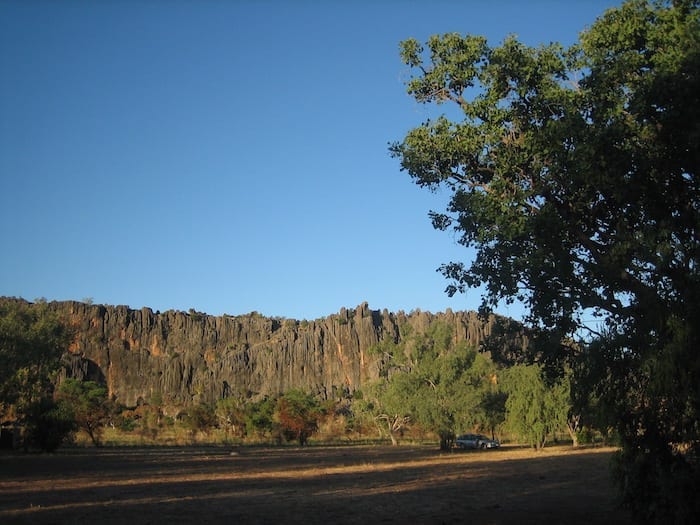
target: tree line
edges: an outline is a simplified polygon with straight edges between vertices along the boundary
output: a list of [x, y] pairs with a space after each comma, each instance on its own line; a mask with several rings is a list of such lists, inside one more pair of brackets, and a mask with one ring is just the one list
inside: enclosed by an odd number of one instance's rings
[[425, 332], [414, 331], [408, 323], [402, 326], [399, 341], [387, 339], [370, 349], [381, 364], [380, 378], [336, 399], [324, 399], [298, 389], [260, 398], [230, 396], [213, 403], [181, 407], [175, 414], [167, 410], [169, 404], [159, 393], [133, 407], [124, 407], [108, 396], [107, 385], [67, 378], [60, 359], [71, 339], [71, 330], [43, 303], [33, 304], [17, 301], [0, 302], [0, 355], [3, 364], [0, 394], [2, 422], [12, 422], [21, 432], [21, 446], [51, 451], [80, 429], [95, 446], [100, 446], [107, 427], [154, 442], [176, 427], [194, 439], [198, 433], [208, 436], [214, 431], [225, 442], [295, 442], [303, 446], [323, 428], [321, 439], [349, 439], [363, 436], [390, 440], [394, 445], [408, 432], [437, 437], [443, 450], [451, 448], [457, 432], [478, 432], [501, 437], [505, 435], [539, 449], [554, 437], [568, 434], [575, 445], [584, 432], [607, 436], [607, 430], [596, 426], [604, 417], [590, 417], [592, 408], [582, 420], [580, 407], [574, 410], [571, 379], [550, 381], [541, 365], [503, 363], [455, 338], [450, 325], [440, 320], [433, 321]]
[[3, 438], [10, 437], [8, 445], [50, 451], [56, 450], [77, 431], [83, 431], [94, 445], [100, 446], [105, 429], [111, 427], [126, 433], [136, 431], [143, 437], [155, 441], [162, 430], [177, 425], [190, 433], [207, 432], [216, 427], [221, 429], [232, 438], [252, 437], [291, 441], [304, 445], [317, 429], [319, 421], [331, 408], [309, 393], [298, 390], [291, 390], [279, 396], [253, 401], [234, 398], [221, 399], [214, 405], [196, 405], [185, 407], [175, 416], [165, 415], [162, 395], [155, 394], [149, 400], [134, 407], [122, 406], [108, 396], [107, 386], [93, 381], [82, 381], [66, 377], [66, 367], [62, 361], [74, 336], [70, 326], [42, 301], [34, 304], [3, 298], [0, 302], [0, 420], [3, 430]]

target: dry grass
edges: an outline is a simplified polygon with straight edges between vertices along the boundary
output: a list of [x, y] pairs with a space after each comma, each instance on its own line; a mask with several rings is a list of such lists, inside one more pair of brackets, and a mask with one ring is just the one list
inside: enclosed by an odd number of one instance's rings
[[551, 448], [542, 453], [509, 447], [494, 451], [441, 453], [433, 447], [379, 447], [239, 448], [206, 447], [67, 449], [52, 455], [0, 455], [0, 523], [184, 523], [321, 523], [325, 524], [408, 523], [619, 523], [629, 522], [627, 516], [616, 508], [607, 465], [612, 449]]

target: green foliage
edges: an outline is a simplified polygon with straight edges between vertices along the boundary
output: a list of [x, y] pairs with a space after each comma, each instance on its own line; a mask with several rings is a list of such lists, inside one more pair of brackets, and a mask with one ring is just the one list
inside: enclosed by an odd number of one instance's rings
[[469, 269], [460, 263], [446, 265], [443, 272], [453, 281], [450, 292], [485, 284], [484, 307], [519, 296], [530, 309], [533, 321], [570, 333], [585, 308], [630, 319], [629, 303], [645, 309], [661, 306], [681, 311], [687, 284], [698, 288], [695, 282], [699, 193], [696, 178], [698, 143], [698, 17], [695, 2], [680, 2], [676, 9], [635, 1], [611, 11], [582, 36], [581, 44], [566, 50], [556, 43], [531, 49], [510, 36], [500, 47], [489, 47], [483, 38], [453, 34], [432, 37], [428, 42], [429, 54], [413, 39], [402, 43], [402, 59], [418, 73], [408, 82], [408, 91], [420, 102], [455, 103], [465, 118], [455, 123], [443, 117], [422, 124], [390, 149], [418, 184], [432, 188], [443, 183], [454, 193], [445, 214], [432, 214], [436, 227], [454, 229], [460, 243], [477, 249], [477, 257]]
[[157, 438], [163, 426], [163, 415], [161, 407], [156, 405], [143, 404], [136, 407], [127, 419], [131, 419], [138, 422], [138, 430], [142, 437], [152, 440]]
[[613, 462], [613, 474], [621, 485], [627, 506], [632, 509], [639, 523], [672, 523], [683, 524], [695, 523], [700, 511], [700, 501], [698, 497], [700, 490], [700, 483], [693, 466], [680, 455], [669, 453], [665, 458], [649, 449], [632, 449], [627, 445], [618, 453]]
[[481, 399], [476, 411], [477, 426], [485, 430], [490, 434], [492, 439], [495, 439], [495, 433], [497, 428], [505, 422], [506, 414], [506, 401], [509, 397], [504, 391], [497, 389], [493, 389], [482, 393]]
[[199, 404], [188, 407], [180, 416], [180, 418], [184, 427], [189, 430], [193, 437], [198, 432], [208, 433], [216, 424], [217, 420], [214, 409], [211, 405], [205, 404]]
[[23, 411], [24, 435], [25, 448], [37, 448], [46, 452], [54, 452], [76, 429], [75, 420], [67, 405], [56, 402], [50, 398], [46, 397], [29, 402]]
[[456, 343], [449, 325], [441, 322], [433, 322], [424, 333], [413, 333], [404, 326], [401, 342], [383, 341], [373, 351], [383, 356], [384, 367], [381, 374], [383, 378], [372, 390], [374, 416], [385, 422], [393, 443], [396, 443], [396, 434], [410, 421], [434, 432], [439, 436], [441, 449], [450, 449], [457, 430], [467, 428], [488, 428], [492, 433], [501, 420], [497, 414], [503, 410], [497, 404], [484, 402], [487, 396], [495, 393], [493, 382], [496, 372], [496, 367], [487, 355], [478, 353], [463, 342]]
[[540, 365], [517, 365], [507, 370], [504, 378], [505, 386], [508, 396], [505, 402], [505, 416], [506, 424], [510, 430], [533, 447], [539, 449], [544, 447], [548, 439], [556, 432], [561, 431], [565, 428], [570, 405], [568, 385], [563, 381], [547, 386]]
[[14, 406], [21, 413], [22, 407], [44, 397], [51, 392], [52, 384], [52, 375], [60, 368], [60, 358], [63, 352], [67, 350], [70, 339], [70, 332], [55, 314], [50, 311], [46, 303], [31, 304], [21, 300], [11, 299], [0, 299], [0, 415]]
[[645, 355], [629, 351], [625, 334], [607, 331], [588, 345], [586, 359], [588, 376], [584, 376], [591, 386], [587, 396], [590, 406], [589, 420], [592, 427], [605, 432], [608, 427], [615, 429], [623, 447], [615, 467], [615, 476], [621, 489], [622, 500], [644, 522], [694, 522], [687, 516], [696, 516], [699, 510], [693, 498], [684, 499], [686, 494], [695, 493], [700, 485], [700, 473], [697, 466], [698, 444], [698, 384], [690, 381], [700, 376], [700, 366], [696, 354], [697, 328], [688, 326], [676, 326], [671, 337], [664, 343], [659, 340], [659, 347]]
[[217, 401], [215, 409], [215, 414], [220, 427], [224, 429], [228, 434], [240, 437], [244, 436], [246, 419], [245, 414], [245, 405], [240, 399], [233, 397], [228, 397]]
[[321, 407], [318, 401], [314, 396], [299, 389], [293, 389], [288, 391], [277, 400], [274, 416], [282, 434], [287, 441], [297, 440], [301, 446], [305, 445], [310, 437], [318, 430], [318, 425], [322, 412]]
[[270, 436], [274, 429], [274, 425], [273, 416], [275, 411], [276, 399], [271, 397], [266, 396], [262, 399], [254, 402], [248, 402], [245, 407], [245, 427], [247, 435], [256, 435], [261, 437]]
[[73, 379], [67, 379], [60, 384], [56, 393], [56, 399], [66, 413], [71, 414], [77, 427], [86, 432], [95, 446], [100, 446], [104, 427], [110, 416], [110, 408], [107, 396], [107, 388], [92, 381], [81, 381]]
[[[593, 399], [616, 426], [624, 444], [620, 483], [625, 502], [637, 510], [639, 516], [661, 522], [687, 515], [689, 505], [675, 507], [659, 503], [671, 499], [669, 484], [657, 483], [658, 491], [630, 490], [624, 480], [641, 465], [687, 465], [689, 486], [698, 481], [697, 462], [690, 461], [699, 447], [700, 364], [698, 327], [700, 323], [700, 189], [697, 170], [700, 163], [700, 18], [697, 0], [630, 0], [602, 15], [569, 49], [556, 43], [530, 48], [511, 36], [494, 48], [482, 37], [452, 34], [430, 37], [425, 47], [414, 39], [402, 43], [401, 58], [416, 74], [407, 84], [408, 91], [420, 103], [450, 104], [461, 113], [461, 120], [454, 122], [443, 116], [427, 121], [391, 146], [391, 152], [419, 185], [433, 189], [442, 185], [452, 192], [446, 211], [431, 213], [435, 228], [453, 230], [458, 242], [477, 251], [472, 263], [451, 262], [442, 267], [451, 294], [483, 286], [482, 309], [487, 312], [501, 301], [520, 300], [526, 306], [534, 340], [544, 362], [575, 358], [576, 346], [559, 344], [588, 326], [584, 319], [597, 316], [606, 333], [589, 330], [589, 335], [601, 339], [601, 375], [588, 377], [601, 382]], [[652, 487], [655, 474], [641, 478]], [[651, 468], [661, 478], [663, 469]]]
[[488, 354], [472, 352], [474, 357], [470, 367], [464, 370], [459, 390], [455, 394], [459, 400], [457, 407], [457, 421], [459, 429], [470, 429], [488, 432], [493, 436], [498, 426], [503, 422], [505, 413], [503, 404], [505, 395], [498, 385], [498, 377], [501, 371], [493, 362]]
[[135, 418], [133, 410], [123, 409], [118, 413], [114, 415], [113, 421], [114, 427], [120, 431], [128, 433], [134, 431], [137, 427]]
[[383, 413], [378, 394], [381, 388], [385, 385], [385, 381], [381, 380], [380, 381], [365, 384], [362, 391], [356, 391], [352, 398], [350, 406], [351, 418], [351, 423], [354, 428], [361, 430], [369, 428], [375, 429], [380, 437], [382, 434], [383, 428], [379, 416]]

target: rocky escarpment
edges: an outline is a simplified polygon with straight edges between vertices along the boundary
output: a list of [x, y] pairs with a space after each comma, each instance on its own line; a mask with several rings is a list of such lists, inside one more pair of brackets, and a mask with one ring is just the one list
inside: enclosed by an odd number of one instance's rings
[[432, 314], [427, 312], [393, 313], [370, 310], [366, 303], [354, 309], [341, 309], [339, 313], [312, 322], [265, 317], [256, 313], [240, 316], [212, 316], [196, 312], [169, 311], [160, 313], [147, 308], [136, 310], [123, 306], [94, 305], [77, 302], [52, 302], [50, 307], [67, 320], [76, 332], [68, 358], [68, 374], [74, 377], [105, 381], [113, 399], [130, 407], [158, 396], [166, 405], [185, 405], [198, 402], [212, 402], [227, 395], [256, 396], [280, 393], [292, 388], [302, 388], [331, 399], [362, 387], [364, 383], [378, 377], [380, 358], [369, 350], [385, 338], [400, 341], [400, 326], [411, 325], [413, 333], [425, 331], [438, 318], [452, 326], [454, 339], [478, 346], [491, 331], [493, 319], [485, 323], [473, 312], [451, 312]]

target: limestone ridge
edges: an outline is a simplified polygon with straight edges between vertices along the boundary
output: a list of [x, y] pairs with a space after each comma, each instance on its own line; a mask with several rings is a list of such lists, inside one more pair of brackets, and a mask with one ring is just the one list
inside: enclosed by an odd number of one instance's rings
[[360, 389], [365, 382], [378, 378], [381, 357], [370, 352], [370, 347], [387, 338], [399, 342], [399, 327], [408, 324], [414, 333], [424, 331], [438, 318], [452, 326], [454, 339], [478, 346], [491, 331], [495, 318], [483, 322], [475, 312], [447, 312], [435, 314], [418, 311], [408, 313], [370, 310], [366, 302], [354, 309], [343, 308], [336, 314], [312, 321], [272, 318], [255, 313], [239, 316], [212, 316], [197, 312], [167, 311], [159, 314], [146, 307], [136, 311], [125, 306], [92, 305], [79, 302], [50, 302], [50, 307], [67, 319], [75, 331], [75, 337], [67, 356], [67, 376], [105, 381], [110, 395], [120, 403], [130, 407], [159, 395], [167, 405], [187, 405], [200, 402], [212, 402], [229, 395], [257, 397], [281, 393], [292, 388], [301, 388], [330, 399]]

